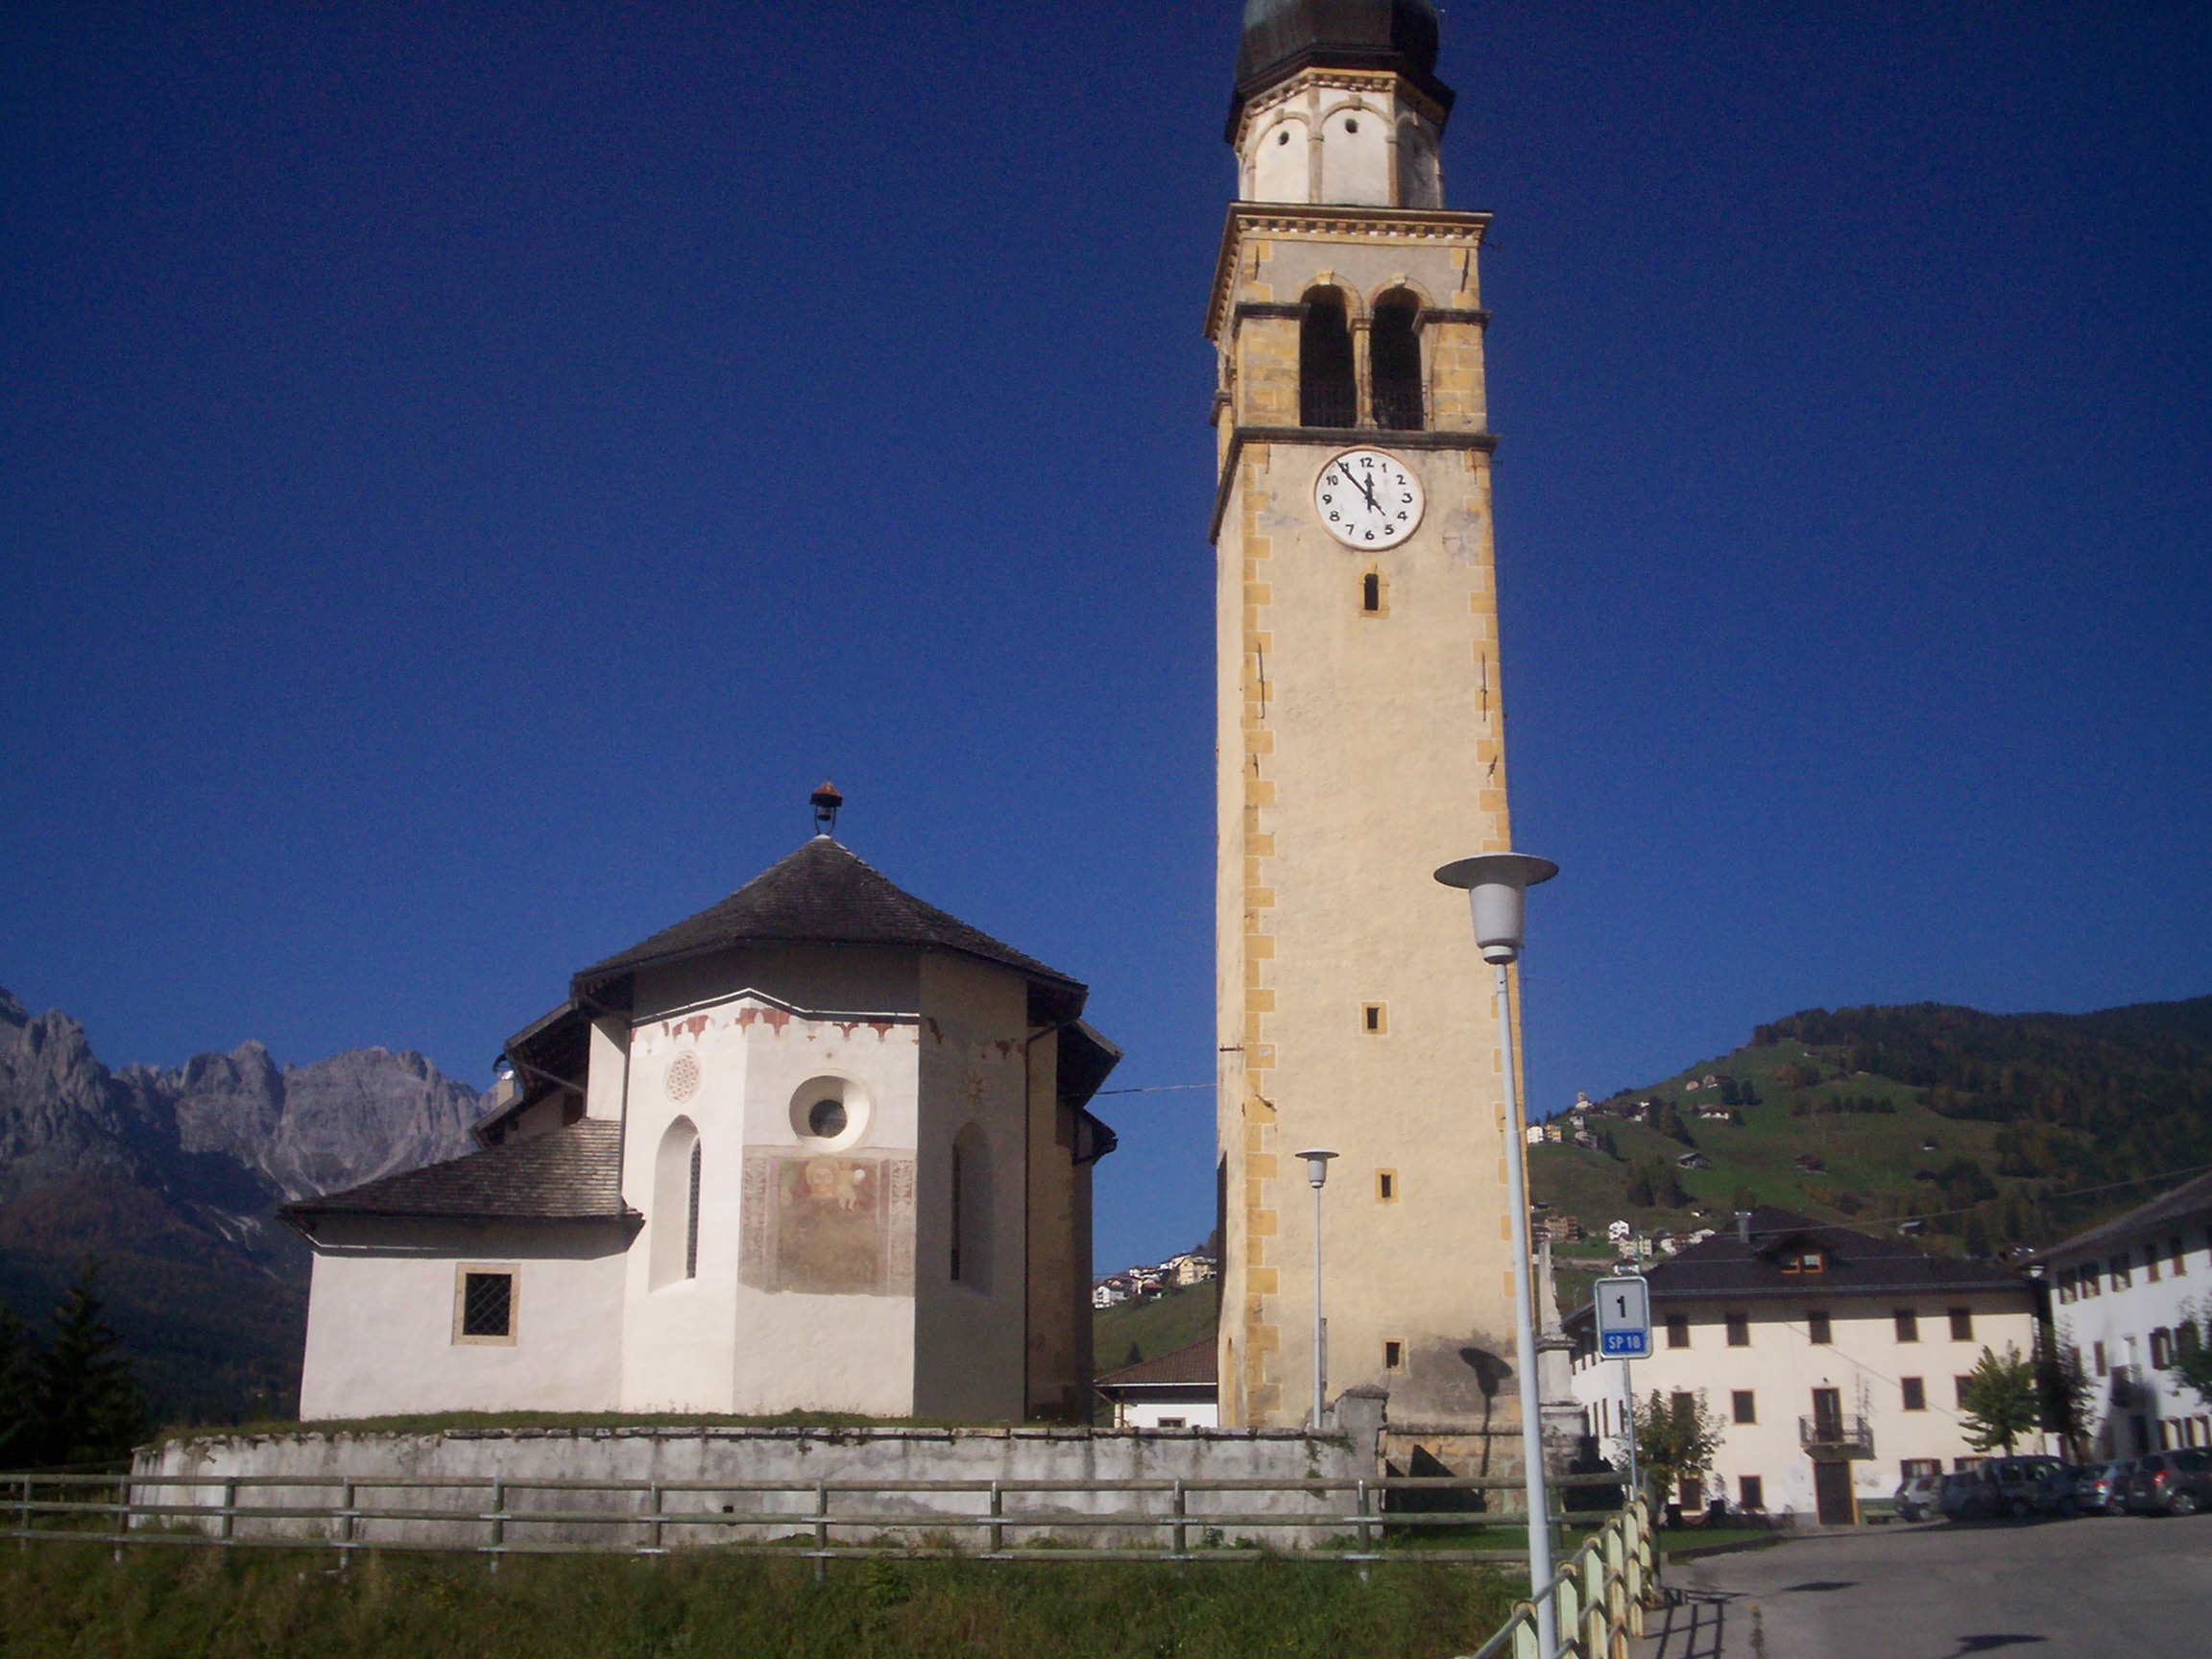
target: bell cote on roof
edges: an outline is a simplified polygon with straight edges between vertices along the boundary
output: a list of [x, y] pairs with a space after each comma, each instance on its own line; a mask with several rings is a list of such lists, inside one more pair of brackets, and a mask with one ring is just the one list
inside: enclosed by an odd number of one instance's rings
[[1435, 75], [1439, 19], [1429, 0], [1247, 0], [1227, 137], [1239, 157], [1239, 199], [1253, 202], [1431, 208], [1443, 206], [1438, 149], [1455, 95]]

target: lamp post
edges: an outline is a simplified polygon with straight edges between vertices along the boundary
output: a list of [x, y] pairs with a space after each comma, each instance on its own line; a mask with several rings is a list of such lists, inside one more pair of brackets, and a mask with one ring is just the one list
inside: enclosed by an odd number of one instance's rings
[[1552, 1659], [1557, 1652], [1556, 1610], [1547, 1591], [1552, 1573], [1536, 1365], [1536, 1347], [1530, 1278], [1528, 1214], [1523, 1170], [1526, 1143], [1514, 1069], [1508, 970], [1522, 949], [1527, 887], [1555, 877], [1558, 867], [1549, 860], [1511, 852], [1459, 859], [1434, 872], [1439, 883], [1468, 890], [1477, 943], [1485, 961], [1494, 965], [1505, 1125], [1511, 1139], [1506, 1164], [1513, 1257], [1517, 1379], [1523, 1428], [1531, 1594], [1535, 1607], [1540, 1659]]
[[1315, 1432], [1321, 1431], [1325, 1384], [1324, 1339], [1325, 1324], [1322, 1311], [1321, 1191], [1326, 1180], [1329, 1162], [1339, 1155], [1329, 1149], [1310, 1148], [1293, 1155], [1307, 1162], [1310, 1184], [1314, 1193], [1313, 1262], [1313, 1388], [1312, 1426]]

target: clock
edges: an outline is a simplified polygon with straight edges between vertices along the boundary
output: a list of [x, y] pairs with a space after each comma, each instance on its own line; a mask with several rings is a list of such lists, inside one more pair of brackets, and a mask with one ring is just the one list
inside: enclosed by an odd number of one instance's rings
[[1321, 469], [1314, 486], [1314, 510], [1327, 531], [1343, 544], [1355, 548], [1374, 549], [1401, 544], [1419, 526], [1425, 509], [1420, 483], [1401, 462], [1383, 451], [1358, 447], [1334, 456]]

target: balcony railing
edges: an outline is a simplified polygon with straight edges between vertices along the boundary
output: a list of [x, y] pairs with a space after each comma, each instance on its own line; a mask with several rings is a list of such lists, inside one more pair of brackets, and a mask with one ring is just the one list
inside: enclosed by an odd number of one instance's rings
[[1817, 1458], [1828, 1459], [1871, 1458], [1874, 1455], [1874, 1439], [1871, 1426], [1865, 1417], [1858, 1415], [1833, 1416], [1819, 1414], [1800, 1417], [1800, 1445], [1806, 1453]]

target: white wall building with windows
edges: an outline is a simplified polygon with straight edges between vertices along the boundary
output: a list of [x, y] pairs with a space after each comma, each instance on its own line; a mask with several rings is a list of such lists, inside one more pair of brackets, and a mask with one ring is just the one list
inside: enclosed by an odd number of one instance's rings
[[[2032, 1289], [2020, 1276], [1995, 1264], [1927, 1256], [1906, 1245], [1763, 1207], [1647, 1272], [1654, 1326], [1652, 1358], [1626, 1366], [1640, 1408], [1655, 1391], [1669, 1406], [1701, 1395], [1725, 1431], [1709, 1475], [1674, 1496], [1689, 1510], [1721, 1500], [1733, 1506], [1849, 1525], [1866, 1500], [1889, 1497], [1905, 1474], [1944, 1472], [1978, 1455], [1967, 1442], [1960, 1412], [1960, 1385], [1986, 1349], [2032, 1353], [2034, 1320]], [[1575, 1343], [1573, 1387], [1588, 1431], [1616, 1460], [1624, 1456], [1627, 1420], [1623, 1362], [1597, 1358], [1591, 1310], [1585, 1307], [1568, 1324]], [[2019, 1451], [2042, 1450], [2042, 1439], [2032, 1435]]]
[[2212, 1444], [2212, 1416], [2203, 1401], [2168, 1370], [2177, 1354], [2212, 1334], [2212, 1175], [2204, 1175], [2036, 1257], [2055, 1341], [2075, 1351], [2095, 1386], [2089, 1410], [2090, 1456], [2124, 1457], [2181, 1447]]

